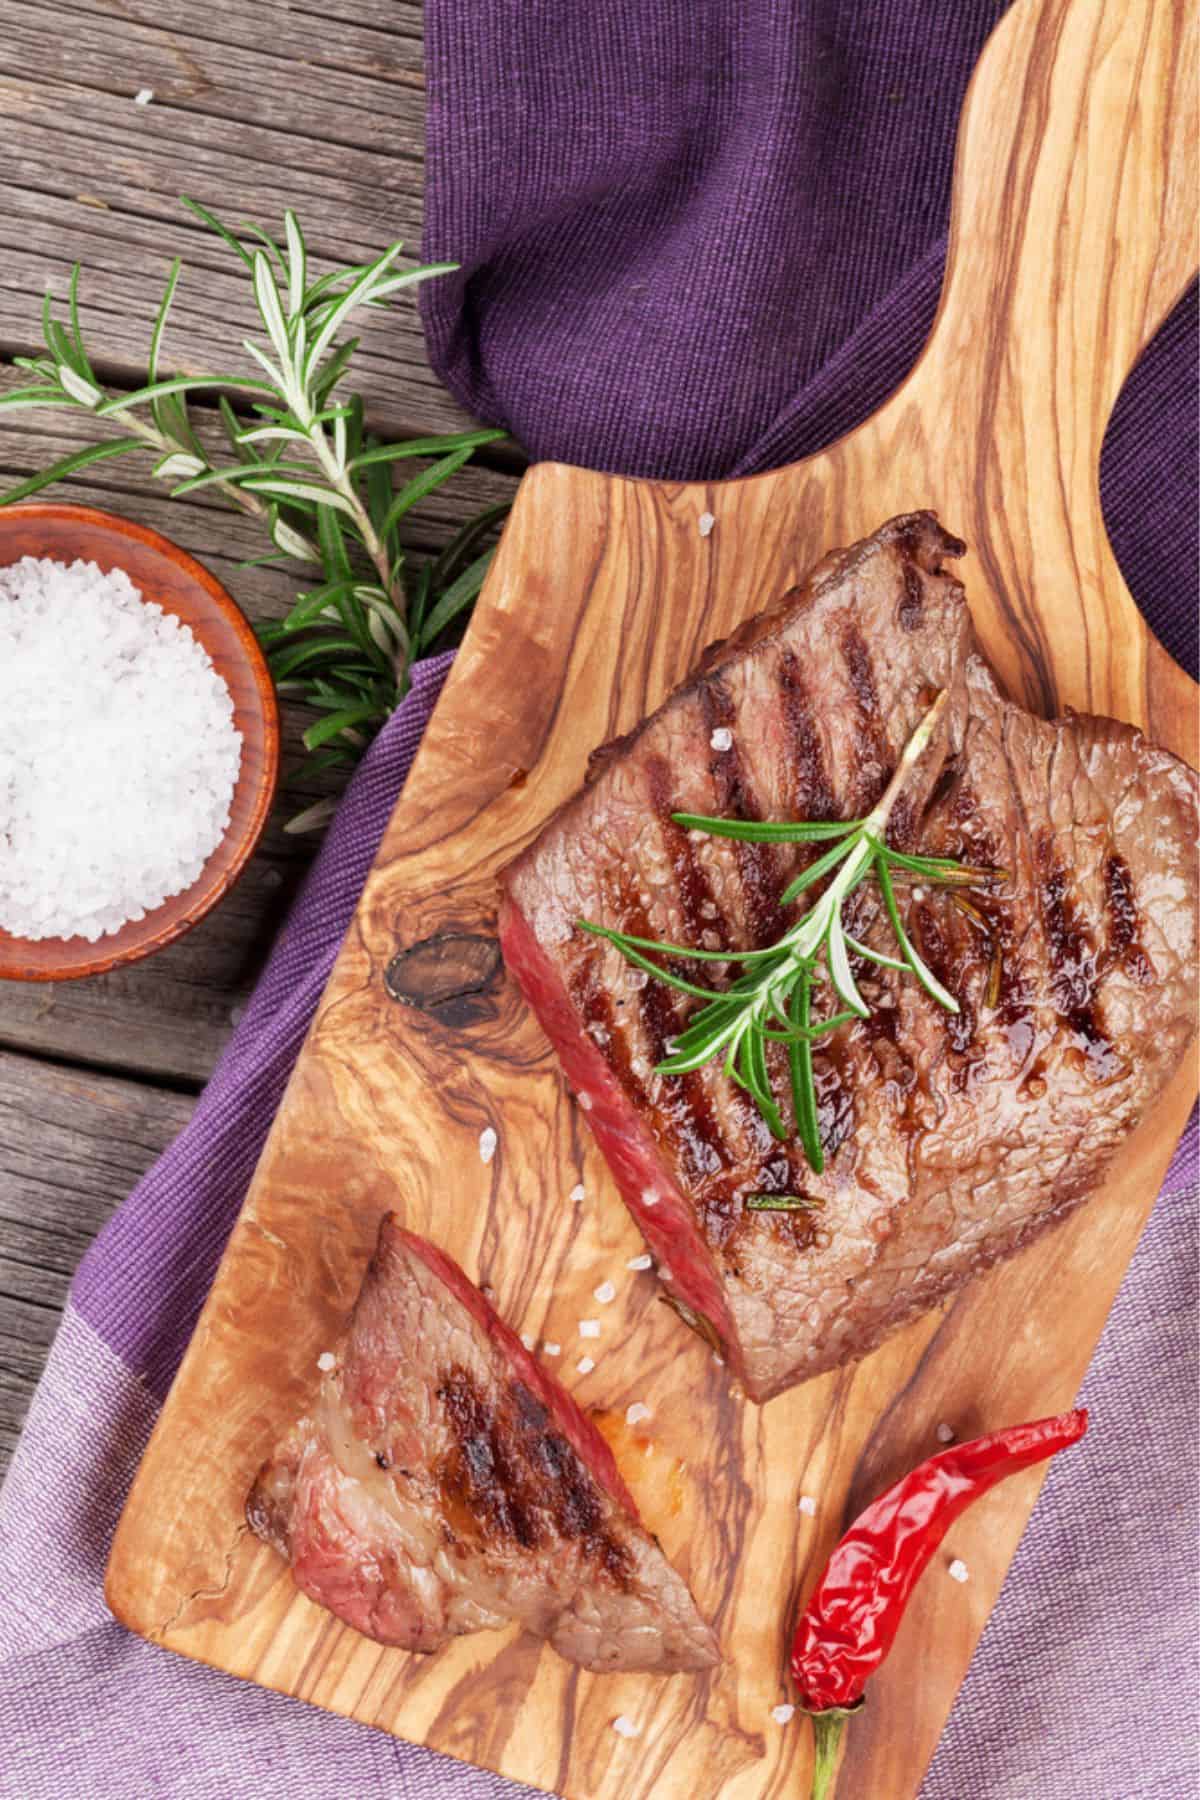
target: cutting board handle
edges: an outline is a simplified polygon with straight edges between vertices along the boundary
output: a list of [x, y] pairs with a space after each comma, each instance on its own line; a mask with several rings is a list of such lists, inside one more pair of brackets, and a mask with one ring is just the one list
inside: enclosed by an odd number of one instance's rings
[[958, 144], [946, 279], [932, 334], [911, 375], [881, 411], [819, 458], [763, 479], [793, 485], [820, 461], [834, 466], [840, 491], [859, 493], [867, 529], [886, 513], [932, 503], [973, 550], [965, 574], [983, 644], [1010, 690], [1036, 711], [1052, 713], [1064, 706], [1145, 721], [1157, 737], [1187, 753], [1194, 741], [1195, 689], [1148, 632], [1112, 555], [1099, 502], [1099, 457], [1113, 404], [1137, 356], [1180, 295], [1196, 266], [1196, 74], [1190, 0], [1017, 0], [984, 49], [966, 99]]
[[978, 425], [987, 432], [1001, 407], [1035, 414], [1034, 429], [1070, 462], [1078, 453], [1095, 465], [1111, 408], [1135, 359], [1176, 302], [1196, 268], [1196, 61], [1189, 0], [1017, 0], [983, 50], [965, 102], [956, 161], [950, 245], [941, 308], [916, 378], [954, 399], [956, 369], [987, 362]]

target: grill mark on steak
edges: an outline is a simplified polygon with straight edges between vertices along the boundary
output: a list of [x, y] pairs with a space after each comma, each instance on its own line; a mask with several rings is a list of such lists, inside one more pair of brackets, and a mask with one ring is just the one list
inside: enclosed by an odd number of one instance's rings
[[[591, 958], [572, 974], [570, 989], [573, 1001], [583, 1012], [593, 1040], [629, 1092], [652, 1116], [656, 1134], [674, 1146], [688, 1179], [699, 1185], [709, 1183], [727, 1167], [731, 1153], [705, 1083], [697, 1072], [661, 1077], [654, 1097], [635, 1069], [630, 1041], [598, 979], [595, 961]], [[681, 1028], [682, 1018], [668, 985], [649, 976], [637, 993], [637, 1005], [651, 1063], [656, 1066], [670, 1054], [668, 1047]], [[630, 935], [652, 938], [654, 934], [641, 903], [630, 892], [624, 871], [620, 872], [618, 913]]]
[[456, 1441], [456, 1449], [446, 1458], [438, 1472], [450, 1522], [455, 1530], [471, 1536], [477, 1526], [484, 1536], [513, 1540], [527, 1548], [535, 1547], [543, 1538], [535, 1511], [528, 1506], [518, 1459], [497, 1415], [487, 1407], [467, 1372], [456, 1366], [436, 1391]]
[[1066, 870], [1055, 860], [1051, 840], [1040, 833], [1035, 850], [1039, 879], [1039, 894], [1046, 944], [1050, 962], [1049, 994], [1061, 1020], [1074, 1035], [1077, 1048], [1082, 1051], [1090, 1078], [1100, 1084], [1120, 1073], [1125, 1063], [1097, 1021], [1095, 1009], [1098, 969], [1094, 944], [1072, 897]]
[[[971, 896], [986, 921], [1000, 965], [997, 1011], [1015, 1069], [1026, 1066], [1037, 1045], [1038, 1033], [1034, 1006], [1035, 982], [1027, 967], [1013, 921], [1011, 903], [983, 895]], [[977, 795], [965, 775], [961, 775], [950, 811], [956, 838], [948, 854], [977, 867], [996, 867], [1000, 859], [994, 840], [980, 822]], [[1015, 774], [1006, 747], [1003, 753], [1009, 768], [1011, 787], [1024, 838], [1030, 840], [1029, 825], [1021, 809]]]
[[905, 562], [903, 570], [904, 596], [898, 609], [898, 619], [901, 626], [906, 632], [912, 632], [920, 627], [924, 611], [924, 588], [918, 571], [911, 562]]
[[874, 805], [886, 785], [889, 756], [870, 651], [856, 623], [851, 619], [842, 625], [840, 645], [857, 711], [864, 753], [862, 770], [865, 781], [869, 770], [870, 782], [866, 792], [868, 805]]
[[[671, 769], [663, 757], [648, 758], [646, 773], [651, 803], [659, 820], [679, 892], [680, 903], [686, 928], [685, 939], [706, 948], [727, 948], [733, 944], [729, 923], [719, 905], [707, 873], [688, 831], [677, 823], [672, 815], [677, 808]], [[710, 934], [718, 940], [714, 945], [707, 942]]]
[[891, 847], [904, 853], [916, 852], [918, 820], [915, 806], [908, 794], [901, 794], [895, 801], [886, 827], [885, 838]]
[[548, 1540], [542, 1515], [548, 1515], [557, 1534], [575, 1542], [619, 1587], [627, 1584], [633, 1567], [627, 1549], [603, 1529], [604, 1510], [596, 1487], [566, 1439], [550, 1426], [548, 1409], [520, 1380], [513, 1381], [500, 1407], [489, 1406], [466, 1368], [454, 1366], [436, 1391], [457, 1444], [439, 1468], [440, 1486], [450, 1522], [463, 1535], [480, 1535], [501, 1545], [510, 1540], [529, 1550]]
[[[637, 1070], [629, 1032], [609, 991], [600, 983], [597, 960], [592, 956], [572, 970], [567, 990], [589, 1036], [628, 1095], [650, 1117], [655, 1135], [675, 1151], [698, 1197], [701, 1228], [708, 1242], [718, 1249], [735, 1228], [741, 1209], [737, 1183], [730, 1171], [739, 1162], [715, 1110], [710, 1089], [699, 1070], [661, 1077], [655, 1088]], [[669, 1046], [683, 1026], [688, 1008], [666, 985], [648, 976], [636, 1000], [652, 1066], [669, 1056]], [[751, 1099], [735, 1086], [724, 1101], [725, 1116], [739, 1127], [763, 1155], [774, 1141]], [[642, 938], [654, 935], [644, 910], [623, 886], [619, 912], [625, 929]], [[714, 964], [701, 965], [701, 979], [711, 980]]]
[[[782, 933], [783, 921], [778, 901], [784, 885], [771, 846], [729, 839], [744, 895], [747, 928], [753, 948], [762, 948], [774, 943]], [[709, 766], [715, 790], [714, 816], [760, 821], [764, 815], [746, 782], [735, 734], [730, 750], [712, 753]], [[709, 677], [698, 688], [706, 736], [710, 738], [714, 729], [725, 727], [735, 731], [738, 723], [737, 711], [720, 677]]]
[[968, 949], [957, 951], [950, 944], [937, 907], [932, 901], [918, 903], [914, 913], [923, 958], [942, 985], [958, 1000], [960, 1011], [956, 1014], [942, 1009], [943, 1026], [949, 1047], [959, 1058], [965, 1056], [975, 1037], [977, 1019], [974, 1006], [969, 997], [966, 976], [974, 960]]
[[798, 657], [790, 646], [784, 646], [779, 657], [778, 676], [784, 717], [787, 725], [793, 782], [792, 811], [797, 820], [832, 820], [838, 817], [836, 797], [825, 763], [821, 739], [816, 727]]
[[1111, 959], [1122, 964], [1138, 986], [1150, 986], [1155, 980], [1153, 967], [1139, 939], [1140, 920], [1129, 867], [1122, 857], [1113, 850], [1105, 858], [1103, 870], [1104, 893], [1108, 922], [1108, 952]]
[[836, 1034], [831, 1034], [823, 1043], [820, 1055], [814, 1055], [813, 1064], [819, 1136], [827, 1161], [832, 1160], [839, 1148], [853, 1134], [855, 1117], [852, 1083], [847, 1077], [845, 1053]]

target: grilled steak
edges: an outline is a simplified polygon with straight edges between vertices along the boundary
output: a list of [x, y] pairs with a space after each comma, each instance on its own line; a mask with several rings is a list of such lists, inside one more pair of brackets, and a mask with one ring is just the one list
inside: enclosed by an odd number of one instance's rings
[[[637, 732], [594, 758], [590, 781], [503, 876], [501, 935], [506, 960], [544, 1026], [679, 1309], [724, 1349], [756, 1400], [867, 1352], [892, 1330], [1038, 1234], [1095, 1188], [1112, 1153], [1174, 1071], [1195, 1029], [1197, 779], [1187, 767], [1127, 726], [1087, 716], [1044, 722], [1005, 699], [976, 646], [962, 587], [943, 565], [966, 548], [920, 512], [823, 561], [802, 590], [721, 647]], [[798, 1143], [773, 1140], [750, 1099], [712, 1067], [677, 1077], [654, 1072], [695, 1003], [632, 967], [615, 948], [577, 930], [581, 918], [646, 938], [713, 949], [768, 946], [799, 913], [779, 910], [780, 891], [812, 851], [690, 834], [671, 821], [673, 811], [756, 819], [854, 819], [873, 806], [934, 693], [949, 690], [937, 754], [891, 817], [894, 845], [1002, 869], [1007, 876], [962, 911], [945, 891], [899, 890], [907, 928], [928, 963], [962, 1003], [958, 1016], [942, 1011], [913, 980], [859, 961], [854, 968], [873, 1017], [838, 1030], [814, 1056], [826, 1170], [813, 1175]], [[870, 884], [853, 895], [853, 935], [879, 949], [892, 948]], [[786, 1192], [814, 1201], [805, 1212], [747, 1210], [749, 1195]], [[776, 1095], [788, 1085], [774, 1061]]]
[[456, 1635], [517, 1621], [589, 1670], [704, 1669], [719, 1660], [715, 1641], [685, 1586], [642, 1525], [606, 1443], [568, 1394], [542, 1370], [452, 1259], [386, 1216], [351, 1321], [310, 1413], [299, 1419], [257, 1476], [245, 1510], [250, 1527], [289, 1561], [297, 1586], [361, 1632], [384, 1644], [431, 1652]]

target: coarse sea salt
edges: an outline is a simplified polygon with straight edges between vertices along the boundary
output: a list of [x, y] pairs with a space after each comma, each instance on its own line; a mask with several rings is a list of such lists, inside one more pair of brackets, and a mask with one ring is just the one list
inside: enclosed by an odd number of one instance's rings
[[804, 1516], [815, 1516], [817, 1509], [816, 1499], [808, 1495], [802, 1495], [798, 1502], [798, 1509]]
[[626, 1408], [625, 1418], [628, 1425], [633, 1426], [644, 1421], [652, 1416], [652, 1409], [643, 1402], [634, 1402]]
[[606, 1279], [593, 1290], [593, 1297], [602, 1304], [607, 1304], [612, 1302], [616, 1295], [616, 1287], [612, 1281]]
[[92, 943], [193, 885], [226, 831], [243, 749], [229, 690], [187, 625], [143, 597], [123, 570], [103, 572], [94, 564], [26, 557], [0, 570], [0, 926], [25, 939], [82, 937]]
[[580, 1319], [578, 1326], [579, 1336], [586, 1338], [599, 1338], [601, 1329], [600, 1322], [594, 1319]]
[[579, 1183], [572, 1188], [568, 1196], [569, 1200], [574, 1203], [581, 1203], [585, 1197], [585, 1189], [583, 1184]]
[[594, 1359], [585, 1355], [577, 1362], [576, 1367], [578, 1374], [585, 1375], [593, 1371], [596, 1365]]
[[495, 1154], [498, 1142], [498, 1135], [493, 1127], [489, 1126], [480, 1131], [478, 1146], [480, 1159], [485, 1165], [490, 1164]]
[[649, 1270], [652, 1266], [652, 1258], [647, 1252], [627, 1260], [626, 1269], [639, 1272]]
[[717, 751], [727, 751], [732, 748], [733, 740], [732, 731], [726, 727], [717, 727], [710, 736], [710, 747]]
[[617, 1734], [627, 1739], [636, 1738], [640, 1733], [640, 1727], [626, 1715], [620, 1715], [612, 1721], [612, 1728]]
[[938, 1441], [943, 1444], [949, 1444], [954, 1441], [955, 1432], [952, 1426], [945, 1422], [940, 1422], [936, 1428], [936, 1436]]
[[948, 1573], [952, 1579], [959, 1583], [966, 1583], [969, 1578], [969, 1572], [966, 1564], [960, 1559], [955, 1558], [949, 1565]]
[[784, 1725], [790, 1722], [795, 1712], [794, 1704], [782, 1703], [772, 1707], [771, 1717], [777, 1724]]
[[709, 536], [715, 525], [715, 516], [710, 512], [706, 511], [699, 516], [698, 523], [699, 534], [703, 537]]
[[336, 1366], [336, 1358], [332, 1352], [326, 1351], [320, 1354], [317, 1359], [317, 1366], [320, 1371], [325, 1372], [331, 1371]]

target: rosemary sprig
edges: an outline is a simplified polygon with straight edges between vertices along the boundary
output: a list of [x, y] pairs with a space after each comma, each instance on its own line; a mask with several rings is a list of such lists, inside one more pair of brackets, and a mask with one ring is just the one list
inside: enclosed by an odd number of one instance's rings
[[[674, 1042], [658, 1072], [681, 1075], [723, 1057], [724, 1074], [748, 1091], [775, 1137], [789, 1136], [768, 1072], [766, 1046], [773, 1041], [786, 1045], [796, 1130], [811, 1168], [818, 1173], [824, 1168], [813, 1062], [813, 1046], [842, 1024], [871, 1015], [850, 967], [851, 953], [885, 968], [912, 973], [938, 1005], [955, 1014], [960, 1006], [919, 955], [901, 920], [892, 877], [898, 871], [936, 885], [963, 887], [996, 878], [1002, 872], [976, 869], [950, 858], [913, 856], [887, 845], [887, 827], [894, 806], [936, 730], [949, 696], [943, 691], [919, 723], [881, 800], [865, 819], [842, 822], [761, 823], [676, 813], [676, 822], [692, 830], [749, 841], [831, 843], [785, 890], [780, 904], [788, 904], [823, 880], [829, 882], [813, 905], [772, 947], [742, 952], [702, 950], [635, 937], [583, 920], [580, 928], [615, 945], [633, 964], [680, 992], [706, 1001]], [[900, 955], [888, 956], [856, 940], [845, 929], [841, 911], [854, 890], [868, 877], [876, 880]], [[741, 965], [743, 972], [724, 990], [707, 988], [650, 959], [655, 957]], [[843, 1008], [828, 1017], [813, 1019], [814, 988], [827, 976]]]
[[[0, 495], [0, 505], [18, 501], [101, 460], [149, 449], [156, 456], [152, 472], [177, 498], [208, 487], [263, 524], [274, 548], [258, 562], [300, 561], [319, 571], [316, 584], [299, 593], [286, 619], [259, 627], [280, 692], [296, 694], [322, 715], [304, 734], [310, 770], [354, 761], [406, 691], [410, 663], [458, 623], [481, 589], [491, 553], [482, 543], [507, 509], [494, 505], [468, 523], [438, 555], [413, 568], [402, 538], [410, 511], [458, 472], [477, 448], [506, 435], [490, 428], [388, 443], [367, 432], [361, 395], [346, 392], [346, 376], [359, 341], [346, 331], [361, 309], [384, 305], [399, 291], [454, 268], [448, 263], [400, 270], [398, 241], [369, 263], [313, 273], [306, 239], [294, 211], [285, 213], [282, 244], [252, 224], [241, 228], [254, 240], [247, 244], [208, 209], [185, 197], [183, 204], [237, 256], [251, 284], [263, 335], [242, 343], [258, 372], [161, 376], [162, 347], [182, 267], [173, 263], [151, 331], [145, 385], [132, 392], [110, 392], [97, 375], [80, 326], [80, 265], [71, 272], [65, 322], [55, 317], [50, 293], [42, 308], [43, 352], [15, 361], [29, 379], [0, 396], [0, 410], [71, 406], [122, 435], [80, 449]], [[209, 454], [188, 399], [202, 389], [214, 395], [229, 457]], [[292, 830], [322, 822], [328, 802], [292, 821]], [[398, 484], [397, 472], [418, 461], [425, 466]], [[239, 417], [229, 396], [250, 406], [251, 418]]]

